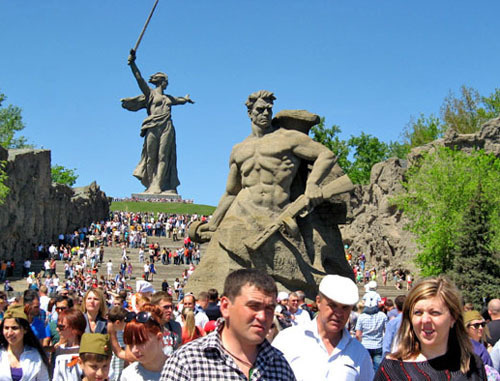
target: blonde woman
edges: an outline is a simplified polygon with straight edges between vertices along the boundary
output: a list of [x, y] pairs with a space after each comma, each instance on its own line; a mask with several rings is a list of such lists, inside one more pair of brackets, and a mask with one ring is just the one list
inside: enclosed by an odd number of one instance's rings
[[193, 308], [184, 308], [181, 315], [182, 319], [182, 345], [194, 340], [200, 337], [205, 336], [205, 331], [200, 327], [195, 324], [195, 316]]
[[93, 288], [86, 293], [83, 299], [82, 307], [82, 311], [84, 315], [87, 322], [86, 333], [98, 333], [107, 334], [107, 321], [105, 318], [107, 315], [107, 308], [105, 298], [103, 292], [97, 288]]
[[375, 376], [375, 380], [470, 380], [486, 380], [486, 374], [484, 366], [479, 357], [474, 354], [471, 343], [465, 329], [463, 317], [463, 310], [460, 293], [451, 281], [443, 277], [425, 279], [413, 287], [406, 298], [403, 308], [401, 326], [398, 332], [397, 340], [398, 344], [396, 351], [387, 356], [381, 364]]

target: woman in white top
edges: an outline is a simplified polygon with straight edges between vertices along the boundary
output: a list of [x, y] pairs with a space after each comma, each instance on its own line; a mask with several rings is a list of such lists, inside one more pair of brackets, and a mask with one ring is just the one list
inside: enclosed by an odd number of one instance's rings
[[83, 372], [77, 362], [81, 337], [85, 331], [87, 323], [83, 313], [76, 309], [72, 308], [63, 311], [59, 314], [57, 327], [60, 337], [60, 342], [56, 344], [55, 354], [55, 365], [53, 375], [53, 381], [79, 381]]
[[23, 305], [16, 305], [9, 308], [4, 315], [4, 319], [0, 325], [0, 380], [27, 381], [49, 381], [48, 368], [48, 359], [39, 341], [35, 336], [31, 328], [24, 310]]

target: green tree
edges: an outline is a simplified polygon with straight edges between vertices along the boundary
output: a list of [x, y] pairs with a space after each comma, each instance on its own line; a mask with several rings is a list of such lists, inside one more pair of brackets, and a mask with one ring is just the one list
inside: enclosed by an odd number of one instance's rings
[[5, 185], [7, 179], [7, 175], [5, 171], [5, 169], [6, 161], [0, 161], [0, 204], [1, 206], [4, 202], [6, 197], [9, 192], [9, 188]]
[[391, 141], [389, 144], [388, 149], [389, 147], [388, 157], [396, 157], [402, 159], [406, 159], [407, 156], [411, 149], [410, 145], [407, 143], [403, 143], [396, 141]]
[[444, 132], [444, 127], [439, 118], [431, 114], [428, 118], [423, 114], [421, 114], [416, 120], [412, 117], [406, 126], [403, 133], [404, 142], [411, 148], [418, 147], [424, 145], [442, 137]]
[[55, 165], [51, 167], [52, 182], [60, 184], [64, 184], [69, 186], [73, 186], [76, 182], [78, 175], [75, 174], [76, 169], [68, 169], [63, 166], [59, 165]]
[[348, 156], [350, 151], [349, 147], [346, 141], [339, 138], [338, 134], [342, 132], [338, 125], [334, 125], [330, 128], [325, 128], [325, 119], [326, 118], [322, 117], [319, 124], [312, 127], [311, 131], [313, 140], [321, 143], [334, 153], [337, 158], [337, 162], [344, 171], [348, 171], [351, 165], [350, 161], [348, 160]]
[[368, 184], [370, 179], [371, 169], [374, 164], [388, 159], [389, 149], [388, 145], [377, 138], [363, 132], [358, 137], [352, 136], [351, 137], [348, 142], [349, 147], [354, 148], [353, 161], [347, 173], [353, 182], [359, 184]]
[[32, 148], [32, 145], [27, 144], [27, 139], [23, 136], [15, 137], [16, 132], [23, 130], [25, 126], [22, 120], [21, 111], [22, 111], [19, 107], [11, 105], [4, 107], [2, 105], [6, 98], [4, 94], [0, 92], [0, 145], [7, 149], [16, 148]]
[[500, 90], [496, 88], [495, 92], [488, 97], [481, 96], [477, 90], [463, 85], [460, 89], [460, 94], [458, 97], [452, 92], [446, 97], [441, 108], [441, 116], [443, 121], [446, 126], [446, 129], [451, 128], [462, 134], [473, 133], [478, 131], [483, 123], [492, 118], [497, 117], [500, 113]]
[[489, 200], [489, 208], [491, 239], [492, 250], [498, 251], [500, 244], [500, 194], [498, 190], [500, 183], [500, 160], [493, 155], [478, 151], [468, 154], [446, 148], [439, 148], [435, 152], [427, 153], [418, 164], [410, 167], [406, 175], [405, 192], [396, 196], [393, 200], [404, 212], [409, 221], [406, 228], [415, 234], [419, 250], [416, 257], [416, 262], [420, 269], [423, 276], [436, 275], [447, 272], [453, 268], [454, 260], [462, 234], [464, 214], [476, 194], [480, 183], [484, 198]]
[[496, 297], [500, 288], [500, 269], [499, 252], [494, 249], [495, 245], [491, 243], [494, 239], [490, 213], [496, 209], [490, 205], [490, 200], [486, 199], [480, 182], [475, 194], [465, 210], [464, 217], [462, 221], [456, 249], [454, 253], [454, 260], [453, 267], [449, 272], [450, 276], [461, 290], [466, 300], [473, 303], [476, 309], [481, 309], [483, 297], [490, 299]]

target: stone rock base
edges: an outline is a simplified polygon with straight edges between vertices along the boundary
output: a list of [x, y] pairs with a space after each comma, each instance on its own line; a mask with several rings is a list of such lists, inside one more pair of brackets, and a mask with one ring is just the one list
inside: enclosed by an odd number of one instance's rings
[[158, 194], [142, 193], [135, 193], [131, 195], [132, 198], [143, 201], [166, 201], [175, 202], [182, 201], [182, 197], [178, 194], [173, 192], [167, 192], [169, 191]]

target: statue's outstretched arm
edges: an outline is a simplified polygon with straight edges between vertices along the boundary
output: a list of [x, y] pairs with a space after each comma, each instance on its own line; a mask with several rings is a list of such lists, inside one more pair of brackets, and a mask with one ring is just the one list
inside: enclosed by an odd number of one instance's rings
[[134, 50], [131, 50], [128, 59], [128, 63], [131, 68], [133, 74], [141, 90], [146, 97], [149, 97], [150, 91], [150, 89], [146, 82], [143, 78], [135, 62], [136, 57], [135, 52]]
[[175, 104], [182, 104], [189, 103], [194, 104], [195, 102], [190, 98], [189, 94], [187, 94], [183, 97], [173, 97], [175, 101], [174, 105]]

